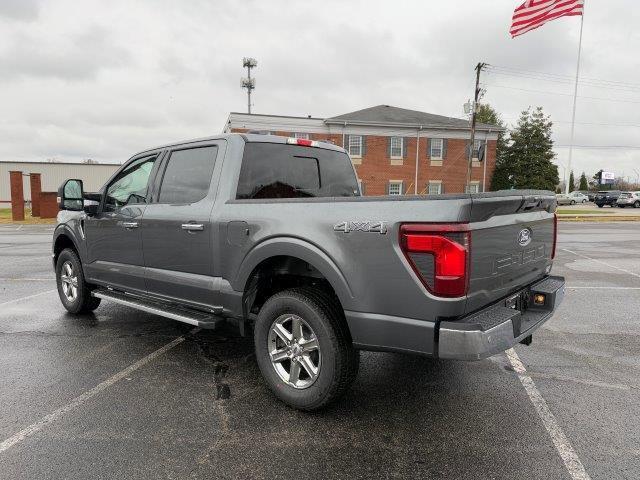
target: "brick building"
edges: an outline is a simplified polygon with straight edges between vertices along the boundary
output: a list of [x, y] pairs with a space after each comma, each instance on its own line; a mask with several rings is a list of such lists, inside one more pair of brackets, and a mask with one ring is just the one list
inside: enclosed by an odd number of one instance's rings
[[[254, 132], [329, 141], [347, 149], [355, 166], [364, 194], [371, 195], [416, 193], [420, 194], [459, 193], [465, 190], [469, 150], [470, 128], [469, 121], [384, 105], [381, 105], [329, 118], [298, 117], [236, 113], [230, 113], [224, 132]], [[471, 192], [488, 190], [495, 163], [497, 138], [501, 128], [491, 125], [477, 124], [475, 152], [479, 152], [480, 159], [473, 162]]]

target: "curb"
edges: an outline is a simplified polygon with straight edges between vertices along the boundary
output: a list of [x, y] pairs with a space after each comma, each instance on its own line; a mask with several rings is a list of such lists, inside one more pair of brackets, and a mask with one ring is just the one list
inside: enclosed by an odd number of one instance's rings
[[591, 221], [596, 222], [625, 222], [640, 221], [640, 216], [604, 215], [558, 215], [558, 221], [575, 222], [587, 222]]

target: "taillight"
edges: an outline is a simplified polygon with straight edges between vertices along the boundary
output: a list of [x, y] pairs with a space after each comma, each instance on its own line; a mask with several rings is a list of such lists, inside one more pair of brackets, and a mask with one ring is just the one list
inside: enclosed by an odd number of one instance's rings
[[435, 295], [443, 297], [458, 297], [466, 295], [468, 288], [471, 235], [467, 224], [450, 224], [446, 225], [438, 224], [407, 224], [400, 227], [400, 245], [407, 259], [415, 272], [427, 289]]
[[551, 259], [555, 259], [557, 241], [558, 229], [558, 220], [557, 213], [554, 212], [554, 228], [553, 239], [552, 250]]
[[319, 142], [306, 139], [298, 138], [288, 138], [287, 141], [288, 145], [289, 144], [302, 146], [317, 147]]

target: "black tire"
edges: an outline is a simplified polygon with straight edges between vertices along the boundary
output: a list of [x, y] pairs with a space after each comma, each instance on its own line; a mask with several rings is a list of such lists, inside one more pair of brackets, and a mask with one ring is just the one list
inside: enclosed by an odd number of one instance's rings
[[[73, 314], [87, 313], [96, 309], [100, 304], [101, 299], [91, 296], [91, 286], [85, 282], [81, 262], [75, 250], [68, 248], [62, 251], [59, 255], [56, 264], [56, 279], [57, 287], [60, 299], [66, 310]], [[72, 300], [65, 294], [62, 277], [63, 277], [63, 269], [67, 263], [70, 264], [76, 279], [76, 294]]]
[[[262, 307], [255, 324], [254, 335], [256, 358], [264, 379], [269, 387], [278, 398], [291, 407], [305, 411], [312, 411], [320, 409], [334, 402], [346, 392], [357, 375], [359, 367], [359, 351], [354, 349], [341, 307], [335, 297], [317, 288], [303, 287], [282, 291], [269, 298]], [[276, 371], [270, 359], [268, 342], [269, 332], [276, 319], [285, 314], [294, 314], [303, 319], [315, 333], [321, 354], [321, 362], [318, 376], [312, 384], [305, 388], [296, 388], [285, 382]]]
[[640, 201], [635, 201], [633, 206], [635, 207], [633, 208], [640, 208]]
[[575, 205], [576, 204], [575, 200], [571, 200], [570, 205]]
[[619, 205], [619, 208], [625, 208], [625, 205]]
[[602, 204], [595, 204], [599, 207], [597, 208], [603, 208], [604, 205]]

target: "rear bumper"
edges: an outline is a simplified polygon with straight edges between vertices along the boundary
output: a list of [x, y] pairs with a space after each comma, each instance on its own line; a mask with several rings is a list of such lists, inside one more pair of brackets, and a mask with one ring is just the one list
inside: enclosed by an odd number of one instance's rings
[[[507, 301], [503, 300], [469, 316], [456, 321], [444, 321], [439, 323], [437, 354], [439, 358], [467, 360], [479, 360], [504, 351], [508, 349], [530, 335], [550, 318], [563, 299], [565, 288], [565, 281], [563, 277], [549, 276], [523, 290], [516, 295], [508, 298], [518, 302], [519, 310], [506, 306]], [[545, 295], [544, 305], [534, 305], [533, 300], [535, 294]]]

